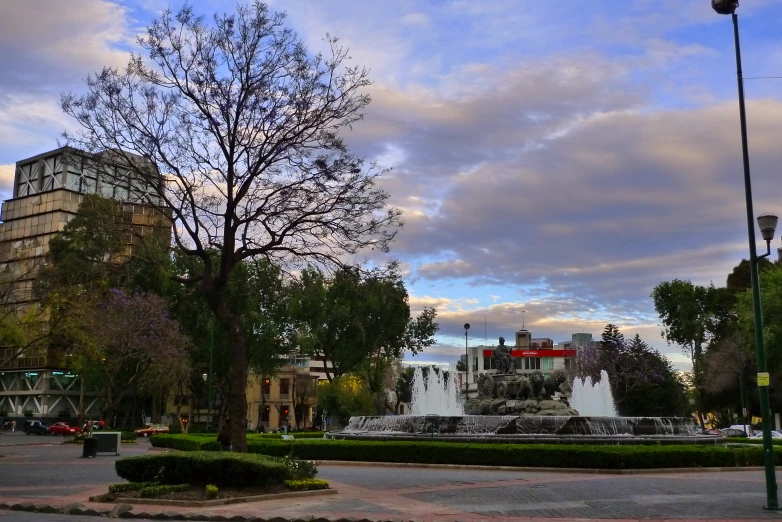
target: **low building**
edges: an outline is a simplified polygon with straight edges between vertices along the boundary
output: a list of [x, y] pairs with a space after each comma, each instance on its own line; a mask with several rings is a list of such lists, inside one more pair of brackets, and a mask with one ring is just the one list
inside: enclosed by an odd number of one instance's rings
[[260, 425], [265, 432], [286, 426], [290, 429], [303, 429], [312, 427], [317, 400], [317, 392], [318, 374], [311, 372], [311, 358], [301, 355], [291, 355], [285, 365], [273, 377], [258, 376], [253, 379], [247, 389], [248, 417], [248, 428], [258, 430]]
[[[566, 343], [559, 343], [555, 345], [552, 339], [546, 338], [533, 338], [528, 330], [522, 328], [515, 333], [515, 341], [513, 345], [506, 344], [511, 350], [511, 355], [516, 367], [516, 373], [523, 374], [530, 374], [536, 371], [542, 372], [545, 376], [556, 370], [568, 370], [577, 354], [575, 341], [582, 341], [581, 336], [588, 335], [591, 339], [591, 334], [573, 334], [573, 340]], [[474, 397], [478, 395], [477, 384], [478, 377], [482, 373], [492, 374], [497, 372], [493, 355], [496, 346], [487, 346], [481, 345], [468, 348], [470, 360], [467, 377], [469, 397]], [[462, 389], [464, 389], [464, 372], [462, 372]]]

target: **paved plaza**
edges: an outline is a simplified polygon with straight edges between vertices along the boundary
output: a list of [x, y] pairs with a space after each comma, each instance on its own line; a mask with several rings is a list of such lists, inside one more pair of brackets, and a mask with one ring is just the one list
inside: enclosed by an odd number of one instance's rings
[[[652, 519], [701, 520], [759, 520], [782, 519], [782, 513], [763, 511], [764, 495], [763, 472], [695, 472], [623, 475], [393, 467], [370, 467], [350, 465], [322, 465], [318, 476], [328, 480], [339, 493], [332, 496], [278, 500], [212, 508], [207, 511], [229, 518], [234, 515], [294, 519], [343, 519], [449, 521], [565, 519], [572, 520], [631, 520]], [[0, 498], [5, 502], [44, 502], [57, 506], [86, 501], [88, 496], [106, 492], [106, 485], [118, 481], [113, 468], [116, 457], [106, 456], [85, 460], [80, 458], [81, 446], [61, 445], [59, 439], [40, 440], [3, 434], [0, 439]], [[23, 521], [59, 521], [96, 520], [96, 518], [0, 511], [0, 522]], [[123, 446], [123, 456], [148, 454], [149, 442], [141, 441], [136, 444]], [[135, 506], [134, 512], [158, 513], [173, 510], [167, 507]], [[195, 508], [175, 508], [182, 513], [205, 512]]]

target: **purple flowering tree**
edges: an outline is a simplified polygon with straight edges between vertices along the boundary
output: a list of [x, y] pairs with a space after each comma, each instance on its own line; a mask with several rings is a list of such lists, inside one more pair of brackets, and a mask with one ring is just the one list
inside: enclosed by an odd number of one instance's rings
[[95, 384], [104, 389], [104, 421], [113, 426], [115, 415], [122, 401], [132, 393], [164, 393], [181, 387], [189, 380], [190, 366], [188, 354], [189, 340], [176, 321], [168, 316], [167, 303], [160, 297], [149, 294], [139, 294], [129, 295], [119, 289], [112, 289], [104, 294], [91, 298], [87, 294], [81, 302], [73, 306], [68, 324], [73, 342], [70, 354], [74, 366]]

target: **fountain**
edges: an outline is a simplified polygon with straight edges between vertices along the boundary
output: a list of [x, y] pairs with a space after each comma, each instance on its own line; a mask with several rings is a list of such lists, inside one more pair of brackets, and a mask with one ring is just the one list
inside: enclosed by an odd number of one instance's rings
[[419, 366], [414, 372], [410, 410], [410, 415], [435, 415], [456, 416], [464, 413], [461, 403], [461, 394], [456, 377], [456, 372], [450, 369], [446, 372], [441, 372], [430, 371], [428, 375], [428, 384], [425, 380], [423, 370]]
[[578, 411], [580, 415], [589, 416], [616, 417], [617, 415], [611, 390], [609, 378], [606, 371], [602, 369], [599, 382], [592, 383], [591, 377], [586, 377], [583, 381], [578, 378], [574, 379], [572, 387], [572, 393], [571, 402], [574, 409]]
[[717, 443], [722, 437], [696, 435], [694, 422], [691, 418], [621, 417], [616, 415], [607, 373], [602, 370], [600, 380], [593, 383], [590, 378], [574, 380], [571, 387], [564, 372], [555, 371], [545, 377], [539, 370], [528, 374], [516, 373], [512, 362], [495, 351], [498, 373], [481, 373], [478, 379], [478, 397], [461, 402], [454, 372], [450, 372], [448, 380], [436, 372], [430, 372], [426, 383], [420, 368], [415, 371], [410, 415], [352, 417], [346, 429], [326, 434], [329, 439], [416, 440], [432, 440], [456, 442], [558, 443], [658, 444], [663, 443]]

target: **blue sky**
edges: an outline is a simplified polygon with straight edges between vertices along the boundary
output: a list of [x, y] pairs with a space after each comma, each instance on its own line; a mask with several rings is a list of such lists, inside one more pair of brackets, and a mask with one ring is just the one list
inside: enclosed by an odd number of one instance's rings
[[[517, 1], [410, 0], [397, 2], [273, 0], [270, 8], [288, 13], [288, 22], [315, 52], [328, 32], [350, 47], [353, 62], [370, 68], [372, 102], [362, 123], [346, 136], [354, 150], [392, 170], [382, 182], [407, 222], [391, 252], [406, 269], [413, 308], [437, 307], [441, 326], [437, 344], [421, 356], [424, 361], [455, 361], [463, 347], [462, 323], [471, 322], [477, 343], [483, 340], [485, 317], [489, 340], [511, 335], [521, 324], [521, 311], [526, 309], [526, 323], [534, 336], [565, 340], [574, 332], [600, 333], [607, 322], [617, 323], [628, 336], [638, 333], [684, 369], [687, 365], [678, 348], [664, 344], [648, 294], [657, 282], [678, 278], [721, 285], [734, 265], [747, 254], [731, 19], [712, 13], [709, 0]], [[8, 197], [15, 161], [55, 147], [60, 133], [73, 125], [57, 108], [60, 92], [82, 89], [82, 78], [106, 65], [123, 66], [137, 33], [167, 4], [152, 0], [39, 0], [0, 3], [0, 193]], [[782, 79], [749, 80], [746, 85], [756, 211], [782, 212], [779, 170], [782, 163]], [[782, 1], [745, 0], [740, 9], [745, 76], [782, 76]], [[210, 0], [196, 4], [203, 14], [232, 9], [233, 2]]]

